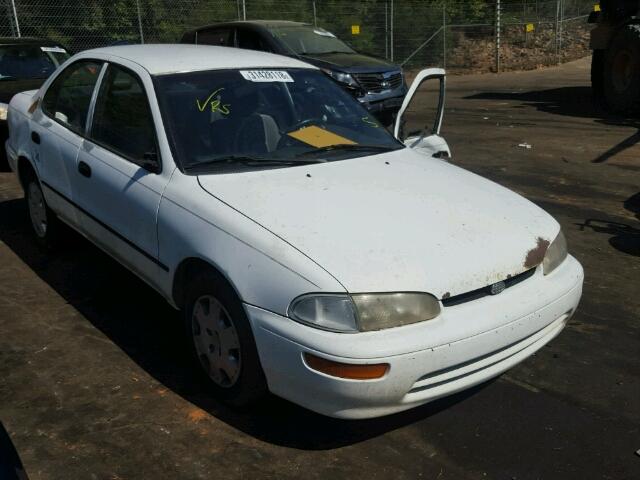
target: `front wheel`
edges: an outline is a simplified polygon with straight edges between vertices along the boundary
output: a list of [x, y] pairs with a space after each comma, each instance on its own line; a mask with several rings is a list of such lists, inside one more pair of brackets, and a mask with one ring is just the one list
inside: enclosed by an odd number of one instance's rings
[[211, 273], [205, 273], [194, 277], [187, 288], [186, 307], [184, 311], [185, 330], [190, 351], [195, 363], [199, 366], [212, 390], [223, 401], [237, 407], [244, 407], [255, 403], [266, 395], [268, 389], [260, 363], [252, 331], [242, 304], [235, 293], [224, 280]]

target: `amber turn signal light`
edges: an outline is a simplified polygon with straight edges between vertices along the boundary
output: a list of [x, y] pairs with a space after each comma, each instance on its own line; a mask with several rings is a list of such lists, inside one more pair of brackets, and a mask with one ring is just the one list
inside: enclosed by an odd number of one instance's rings
[[349, 364], [336, 362], [307, 353], [305, 353], [304, 358], [307, 365], [312, 369], [331, 376], [341, 378], [359, 380], [371, 380], [383, 377], [389, 369], [390, 365], [385, 363], [379, 364]]

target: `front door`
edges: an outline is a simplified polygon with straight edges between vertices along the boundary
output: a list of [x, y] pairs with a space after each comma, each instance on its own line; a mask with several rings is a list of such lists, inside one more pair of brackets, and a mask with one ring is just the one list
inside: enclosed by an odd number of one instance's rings
[[446, 159], [451, 156], [448, 144], [440, 134], [443, 118], [446, 82], [445, 70], [436, 68], [422, 70], [417, 75], [404, 99], [396, 120], [394, 128], [394, 136], [403, 142], [406, 146], [426, 155]]
[[80, 147], [74, 188], [81, 203], [83, 231], [102, 247], [153, 285], [157, 286], [159, 276], [168, 269], [158, 261], [157, 212], [162, 193], [169, 177], [161, 175], [161, 170], [154, 124], [146, 91], [141, 80], [136, 73], [124, 67], [109, 63], [100, 85], [87, 137]]

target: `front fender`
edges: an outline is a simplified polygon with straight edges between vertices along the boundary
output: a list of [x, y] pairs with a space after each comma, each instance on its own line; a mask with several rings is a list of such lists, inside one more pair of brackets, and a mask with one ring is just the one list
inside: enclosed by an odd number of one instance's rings
[[[231, 283], [243, 302], [280, 314], [285, 316], [290, 302], [299, 295], [311, 292], [345, 292], [344, 287], [324, 269], [285, 241], [247, 217], [214, 197], [201, 188], [195, 176], [187, 176], [177, 171], [173, 176], [161, 200], [158, 216], [159, 258], [173, 273], [185, 258], [198, 258], [212, 265]], [[162, 288], [167, 292], [173, 292], [173, 274]]]

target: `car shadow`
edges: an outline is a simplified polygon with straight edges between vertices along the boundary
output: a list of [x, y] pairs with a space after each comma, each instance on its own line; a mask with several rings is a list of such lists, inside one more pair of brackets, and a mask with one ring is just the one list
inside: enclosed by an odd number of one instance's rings
[[19, 455], [11, 439], [2, 422], [0, 420], [0, 479], [5, 480], [28, 480], [28, 476], [25, 470]]
[[640, 256], [640, 229], [624, 223], [600, 219], [587, 219], [582, 223], [575, 224], [583, 231], [588, 228], [597, 233], [602, 233], [610, 235], [609, 244], [617, 250], [623, 253], [634, 256]]
[[640, 220], [640, 191], [630, 197], [626, 200], [625, 200], [623, 205], [625, 209], [629, 211], [635, 215], [638, 220]]
[[176, 341], [183, 336], [179, 314], [165, 302], [163, 298], [134, 275], [79, 235], [69, 232], [66, 241], [67, 245], [54, 254], [46, 254], [37, 245], [31, 233], [26, 207], [22, 198], [0, 202], [0, 239], [28, 266], [44, 281], [151, 376], [167, 388], [227, 424], [265, 442], [288, 447], [309, 450], [332, 449], [357, 443], [427, 418], [473, 395], [486, 384], [405, 412], [377, 419], [349, 421], [324, 417], [272, 395], [260, 405], [244, 411], [230, 408], [215, 399], [207, 390], [207, 386], [190, 362], [184, 342]]
[[591, 87], [585, 86], [575, 86], [571, 87], [562, 87], [544, 90], [535, 90], [524, 92], [485, 92], [464, 97], [464, 99], [475, 100], [500, 100], [520, 102], [525, 105], [534, 107], [539, 111], [559, 115], [584, 118], [590, 118], [604, 125], [629, 127], [636, 128], [636, 132], [593, 159], [591, 163], [603, 163], [618, 154], [636, 145], [640, 140], [640, 121], [636, 118], [609, 114], [600, 107], [594, 99]]

